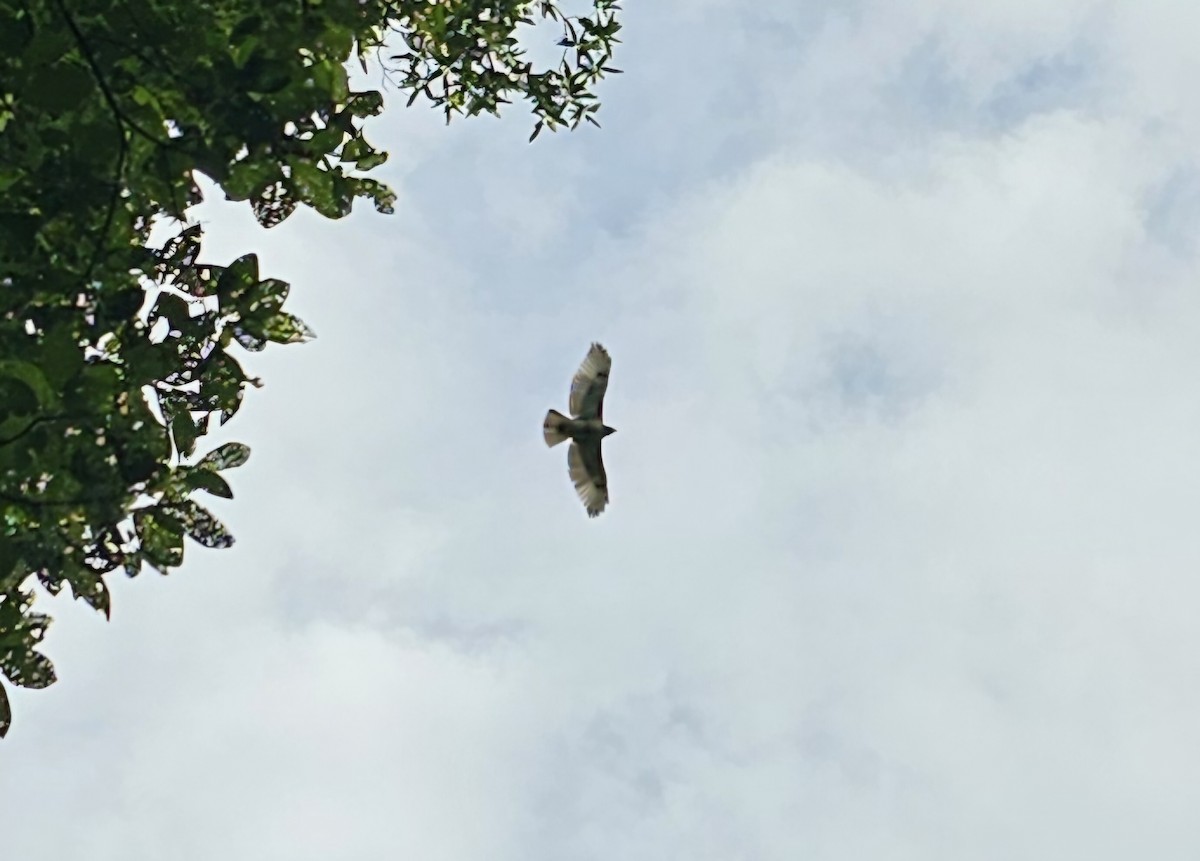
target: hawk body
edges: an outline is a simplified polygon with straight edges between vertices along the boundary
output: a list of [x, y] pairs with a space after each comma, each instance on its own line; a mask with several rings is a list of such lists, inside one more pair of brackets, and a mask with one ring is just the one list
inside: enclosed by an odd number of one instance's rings
[[606, 350], [597, 343], [593, 343], [581, 366], [573, 378], [569, 398], [570, 418], [554, 410], [548, 412], [543, 425], [544, 439], [550, 448], [569, 439], [568, 461], [569, 475], [590, 517], [596, 517], [603, 511], [608, 501], [607, 479], [602, 459], [601, 448], [602, 439], [616, 430], [603, 423], [603, 400], [607, 389], [611, 360]]

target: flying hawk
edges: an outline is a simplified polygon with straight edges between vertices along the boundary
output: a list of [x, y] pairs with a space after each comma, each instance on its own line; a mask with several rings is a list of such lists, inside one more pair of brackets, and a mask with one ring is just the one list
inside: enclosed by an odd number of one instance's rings
[[604, 425], [602, 417], [604, 398], [608, 383], [611, 359], [606, 350], [598, 343], [593, 343], [587, 355], [572, 381], [569, 399], [570, 418], [552, 409], [547, 414], [543, 425], [544, 438], [548, 446], [552, 447], [568, 439], [572, 440], [568, 453], [569, 475], [590, 517], [596, 517], [603, 511], [608, 501], [608, 486], [601, 451], [601, 444], [604, 437], [615, 432], [614, 428]]

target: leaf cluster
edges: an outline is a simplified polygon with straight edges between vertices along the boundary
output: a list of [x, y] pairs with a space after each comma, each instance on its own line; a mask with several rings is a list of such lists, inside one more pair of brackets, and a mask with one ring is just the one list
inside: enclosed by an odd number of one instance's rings
[[[248, 203], [261, 226], [274, 228], [303, 204], [330, 218], [343, 218], [362, 197], [382, 213], [392, 213], [396, 196], [367, 174], [388, 158], [364, 137], [364, 122], [384, 108], [380, 91], [352, 89], [345, 63], [365, 60], [399, 38], [409, 50], [392, 56], [398, 85], [453, 113], [477, 114], [519, 97], [531, 101], [539, 129], [595, 120], [594, 85], [606, 71], [618, 27], [611, 0], [595, 0], [592, 17], [565, 17], [552, 2], [442, 0], [0, 0], [0, 675], [16, 686], [41, 687], [54, 681], [54, 668], [38, 648], [50, 620], [33, 610], [35, 582], [51, 594], [68, 591], [108, 616], [111, 602], [105, 576], [119, 570], [132, 577], [148, 566], [165, 574], [182, 563], [186, 538], [211, 549], [232, 545], [230, 533], [196, 498], [233, 496], [224, 472], [245, 462], [249, 450], [238, 442], [198, 455], [202, 437], [236, 416], [248, 388], [259, 385], [238, 358], [272, 343], [302, 343], [314, 333], [284, 307], [289, 285], [261, 274], [253, 252], [222, 266], [203, 259], [203, 226], [187, 223], [188, 211], [202, 200], [198, 176], [209, 177], [227, 198]], [[558, 68], [538, 73], [523, 58], [517, 31], [530, 23], [533, 8], [564, 25], [564, 60]], [[7, 694], [0, 683], [0, 737], [11, 720]], [[164, 245], [151, 242], [155, 228], [172, 236]]]
[[[600, 106], [593, 87], [607, 74], [621, 72], [610, 65], [621, 26], [618, 20], [619, 3], [614, 0], [595, 0], [591, 16], [566, 15], [554, 0], [531, 2], [495, 2], [491, 0], [438, 0], [434, 2], [395, 4], [401, 13], [397, 18], [407, 50], [391, 55], [388, 70], [398, 75], [401, 88], [411, 91], [410, 106], [421, 94], [444, 111], [448, 123], [454, 114], [473, 116], [484, 112], [495, 114], [516, 95], [530, 102], [537, 119], [530, 141], [544, 129], [575, 128], [585, 121], [598, 125], [595, 115]], [[540, 18], [560, 24], [562, 56], [556, 67], [538, 71], [529, 60], [518, 34], [521, 27], [535, 25], [534, 10]]]

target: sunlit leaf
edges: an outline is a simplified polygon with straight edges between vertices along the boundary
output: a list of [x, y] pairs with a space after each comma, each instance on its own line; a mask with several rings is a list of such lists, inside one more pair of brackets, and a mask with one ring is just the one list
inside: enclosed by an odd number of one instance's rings
[[197, 464], [216, 471], [239, 467], [248, 461], [250, 454], [250, 447], [240, 443], [225, 443], [207, 454]]
[[176, 502], [165, 502], [160, 504], [160, 508], [175, 518], [181, 523], [186, 534], [205, 547], [214, 548], [226, 548], [234, 544], [234, 538], [223, 524], [206, 509], [193, 500], [187, 499]]
[[267, 320], [262, 331], [268, 340], [278, 343], [296, 343], [308, 341], [316, 337], [314, 332], [303, 321], [287, 312], [280, 312]]

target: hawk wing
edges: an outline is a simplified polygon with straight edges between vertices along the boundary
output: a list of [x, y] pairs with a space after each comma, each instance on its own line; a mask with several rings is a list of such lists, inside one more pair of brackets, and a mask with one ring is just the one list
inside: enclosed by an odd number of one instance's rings
[[601, 442], [598, 438], [581, 443], [572, 442], [568, 452], [569, 475], [580, 498], [586, 507], [589, 517], [596, 517], [603, 511], [608, 501], [607, 481], [601, 454]]
[[593, 343], [586, 357], [572, 381], [569, 400], [569, 410], [572, 417], [586, 419], [602, 419], [603, 401], [608, 383], [611, 360], [606, 350], [599, 343]]

